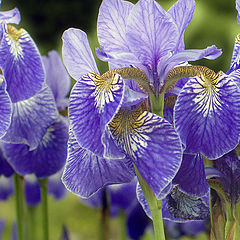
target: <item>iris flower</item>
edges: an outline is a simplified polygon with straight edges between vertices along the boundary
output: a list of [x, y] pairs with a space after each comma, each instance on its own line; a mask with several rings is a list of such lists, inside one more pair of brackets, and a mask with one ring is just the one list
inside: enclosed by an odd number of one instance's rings
[[[110, 71], [100, 75], [88, 44], [86, 34], [80, 30], [71, 28], [63, 33], [63, 61], [69, 73], [77, 82], [73, 88], [70, 96], [69, 115], [72, 139], [69, 145], [68, 159], [63, 176], [63, 181], [69, 190], [83, 197], [88, 197], [102, 186], [114, 183], [127, 181], [131, 178], [132, 170], [131, 163], [135, 164], [141, 175], [148, 184], [158, 198], [167, 196], [160, 193], [165, 189], [171, 190], [171, 183], [180, 167], [182, 158], [182, 146], [177, 132], [169, 122], [151, 111], [160, 113], [164, 97], [161, 93], [172, 87], [166, 79], [169, 71], [176, 66], [187, 61], [193, 61], [203, 58], [214, 59], [222, 53], [214, 46], [199, 50], [184, 50], [184, 44], [183, 37], [185, 29], [192, 18], [196, 2], [180, 0], [167, 12], [157, 3], [152, 0], [141, 0], [135, 5], [129, 2], [120, 0], [114, 1], [102, 1], [99, 12], [98, 21], [98, 37], [101, 49], [97, 51], [99, 58], [109, 62]], [[124, 171], [126, 164], [130, 171]], [[175, 94], [180, 92], [174, 88]]]
[[[64, 165], [67, 153], [68, 127], [68, 123], [66, 118], [58, 114], [57, 103], [62, 107], [65, 106], [65, 98], [68, 88], [70, 80], [63, 65], [59, 64], [60, 57], [55, 52], [49, 53], [49, 59], [45, 58], [46, 74], [47, 83], [44, 83], [43, 88], [31, 98], [13, 103], [14, 111], [13, 109], [12, 123], [2, 141], [8, 142], [4, 144], [4, 151], [8, 161], [17, 173], [23, 176], [27, 174], [34, 174], [39, 178], [46, 178], [58, 172]], [[59, 71], [63, 73], [61, 76], [52, 73]], [[66, 88], [61, 89], [58, 85], [62, 85]], [[57, 68], [53, 68], [53, 66], [58, 66]], [[53, 91], [56, 97], [54, 99]], [[50, 89], [51, 86], [53, 90]]]

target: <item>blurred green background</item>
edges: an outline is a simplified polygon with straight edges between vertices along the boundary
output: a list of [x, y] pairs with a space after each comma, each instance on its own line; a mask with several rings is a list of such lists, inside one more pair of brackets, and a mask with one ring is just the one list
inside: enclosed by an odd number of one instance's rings
[[[62, 46], [61, 37], [63, 31], [70, 27], [74, 27], [79, 28], [87, 32], [92, 49], [98, 46], [96, 35], [96, 23], [98, 11], [101, 1], [97, 0], [26, 0], [22, 1], [7, 0], [3, 1], [1, 10], [9, 10], [17, 6], [21, 12], [22, 20], [20, 26], [27, 30], [35, 41], [39, 48], [42, 55], [47, 55], [47, 52], [53, 49], [59, 50], [60, 55]], [[185, 33], [185, 41], [187, 49], [194, 48], [204, 48], [214, 44], [223, 50], [223, 54], [217, 59], [213, 61], [207, 60], [203, 60], [193, 63], [205, 65], [216, 71], [223, 70], [224, 72], [228, 70], [230, 63], [236, 34], [240, 32], [240, 25], [237, 24], [237, 13], [234, 0], [196, 0], [196, 8], [194, 16]], [[77, 197], [69, 193], [65, 199], [56, 203], [50, 198], [49, 206], [50, 214], [50, 240], [60, 240], [61, 228], [64, 223], [71, 233], [71, 240], [86, 240], [97, 239], [99, 220], [99, 212], [82, 205]], [[13, 196], [8, 202], [0, 202], [0, 218], [7, 220], [7, 225], [3, 237], [4, 240], [10, 239], [10, 235], [12, 223], [15, 218], [15, 209]], [[112, 239], [118, 239], [119, 231], [120, 219], [116, 219], [111, 222]], [[175, 1], [173, 0], [159, 0], [158, 2], [167, 10]], [[106, 70], [106, 64], [99, 63], [101, 73]], [[196, 239], [208, 239], [204, 234]], [[132, 0], [134, 3], [138, 1]], [[38, 213], [41, 210], [37, 209]]]

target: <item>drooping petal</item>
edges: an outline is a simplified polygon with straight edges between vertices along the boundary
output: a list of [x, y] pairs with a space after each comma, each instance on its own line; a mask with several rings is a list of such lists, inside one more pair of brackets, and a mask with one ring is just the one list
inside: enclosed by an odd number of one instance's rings
[[179, 35], [178, 39], [179, 38], [175, 51], [176, 52], [180, 51], [185, 49], [184, 38], [184, 32], [186, 28], [192, 19], [195, 9], [196, 4], [194, 0], [179, 0], [169, 9], [168, 13], [170, 13], [175, 22], [178, 27]]
[[46, 73], [46, 82], [51, 89], [53, 93], [56, 103], [58, 108], [63, 109], [66, 107], [67, 100], [66, 97], [70, 89], [71, 85], [71, 81], [69, 76], [57, 51], [53, 50], [48, 53], [48, 57], [44, 56], [42, 58], [44, 65]]
[[34, 207], [38, 205], [41, 201], [41, 197], [40, 186], [37, 179], [34, 175], [26, 175], [24, 178], [24, 192], [25, 200], [28, 206]]
[[240, 48], [240, 34], [238, 34], [235, 39], [235, 41], [232, 57], [230, 67], [226, 74], [229, 74], [234, 71], [239, 69], [240, 67], [240, 56], [239, 52]]
[[103, 0], [99, 10], [98, 20], [97, 27], [98, 39], [101, 47], [106, 53], [113, 52], [130, 52], [126, 38], [126, 31], [127, 19], [131, 10], [133, 6], [131, 2], [120, 0]]
[[31, 151], [30, 151], [28, 146], [24, 144], [8, 144], [6, 143], [3, 145], [5, 153], [9, 162], [16, 172], [23, 176], [27, 174], [35, 174], [39, 178], [45, 178], [50, 176], [54, 174], [60, 170], [63, 166], [66, 160], [67, 154], [68, 127], [66, 120], [61, 117], [50, 126], [49, 126], [37, 148]]
[[10, 25], [4, 24], [2, 28], [3, 30], [3, 36], [1, 40], [0, 49], [0, 66], [3, 72], [4, 77], [7, 83], [7, 90], [13, 103], [15, 102], [27, 99], [32, 96], [40, 90], [41, 90], [44, 79], [44, 74], [43, 65], [41, 59], [40, 53], [30, 35], [23, 29], [18, 30]]
[[7, 178], [3, 176], [0, 176], [0, 200], [2, 201], [6, 201], [13, 193], [13, 185], [12, 178]]
[[176, 42], [177, 42], [178, 30], [176, 25], [173, 21], [170, 14], [167, 13], [159, 4], [152, 0], [140, 0], [137, 4], [133, 6], [128, 19], [127, 32], [126, 34], [128, 43], [131, 50], [137, 57], [143, 65], [150, 67], [151, 70], [155, 72], [157, 69], [157, 64], [160, 58], [168, 53], [175, 48]]
[[144, 179], [149, 185], [157, 197], [161, 194], [161, 192], [172, 180], [175, 176], [181, 164], [182, 153], [181, 144], [178, 136], [171, 124], [164, 119], [150, 112], [143, 111], [140, 107], [132, 111], [121, 109], [110, 124], [110, 130], [116, 142], [127, 155], [134, 161], [139, 172]]
[[37, 94], [30, 98], [13, 104], [13, 112], [10, 126], [2, 139], [5, 142], [21, 144], [28, 144], [31, 150], [37, 147], [48, 127], [57, 119], [58, 115], [54, 98], [50, 89], [45, 84], [41, 91], [40, 90]]
[[112, 119], [118, 111], [123, 101], [125, 85], [120, 75], [116, 74], [113, 75], [112, 78], [104, 79], [99, 75], [95, 73], [90, 73], [83, 76], [75, 85], [72, 90], [70, 97], [69, 116], [71, 127], [77, 140], [82, 147], [87, 149], [100, 156], [103, 156], [104, 151], [104, 147], [101, 141], [102, 137], [105, 127]]
[[204, 58], [212, 60], [217, 58], [222, 54], [222, 50], [217, 48], [215, 45], [213, 45], [203, 49], [192, 49], [184, 50], [173, 55], [168, 59], [165, 63], [166, 68], [163, 69], [163, 73], [164, 79], [169, 71], [175, 67], [175, 66], [185, 62], [192, 61], [196, 61], [201, 59]]
[[174, 111], [175, 119], [175, 126], [177, 131], [180, 135], [182, 141], [186, 148], [185, 151], [189, 153], [203, 153], [208, 159], [215, 159], [223, 155], [233, 149], [238, 144], [240, 128], [240, 92], [235, 82], [226, 75], [222, 73], [214, 76], [207, 76], [203, 74], [191, 79], [186, 83], [177, 100]]
[[88, 73], [90, 72], [94, 72], [98, 73], [98, 69], [96, 64], [91, 50], [88, 41], [86, 33], [79, 29], [71, 28], [65, 31], [64, 32], [62, 38], [63, 42], [62, 53], [63, 61], [69, 73], [75, 80], [80, 80], [83, 75]]
[[18, 8], [14, 8], [14, 9], [7, 11], [0, 11], [0, 22], [8, 23], [19, 24], [21, 19], [21, 16], [19, 11]]
[[200, 197], [205, 195], [208, 193], [209, 189], [208, 182], [207, 184], [204, 168], [203, 160], [201, 154], [183, 154], [183, 158], [181, 166], [178, 172], [173, 181], [173, 184], [178, 184], [179, 189], [183, 192], [184, 192], [192, 196]]
[[89, 197], [103, 187], [111, 184], [129, 182], [134, 177], [133, 170], [129, 165], [129, 164], [123, 161], [113, 160], [107, 160], [101, 157], [99, 157], [93, 153], [80, 147], [71, 131], [68, 146], [68, 156], [63, 175], [62, 180], [68, 190], [73, 193], [83, 198], [87, 198]]
[[[163, 219], [168, 220], [175, 222], [188, 222], [194, 220], [201, 220], [209, 218], [209, 201], [208, 194], [200, 198], [192, 197], [180, 191], [175, 187], [172, 191], [167, 197], [162, 200], [162, 211]], [[152, 218], [151, 212], [148, 204], [145, 198], [141, 188], [139, 184], [137, 186], [137, 197], [145, 212], [149, 218]]]
[[201, 199], [202, 198], [195, 198], [183, 193], [176, 188], [168, 195], [167, 200], [167, 209], [170, 214], [175, 218], [180, 218], [188, 220], [201, 220], [208, 219], [209, 215], [209, 209], [208, 202], [203, 201], [208, 198], [204, 197]]
[[10, 125], [11, 119], [12, 110], [11, 101], [9, 96], [7, 92], [6, 91], [6, 85], [3, 79], [0, 79], [0, 137], [1, 137], [5, 134], [7, 130]]

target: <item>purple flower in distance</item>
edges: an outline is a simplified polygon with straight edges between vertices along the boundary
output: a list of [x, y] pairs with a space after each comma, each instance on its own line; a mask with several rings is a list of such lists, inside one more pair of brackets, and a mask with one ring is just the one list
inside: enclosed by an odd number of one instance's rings
[[119, 216], [119, 210], [123, 211], [126, 215], [126, 219], [127, 231], [128, 235], [131, 239], [138, 240], [144, 234], [145, 230], [150, 224], [149, 220], [147, 216], [138, 201], [136, 197], [136, 186], [137, 180], [135, 179], [129, 183], [108, 186], [105, 190], [101, 190], [96, 193], [87, 199], [80, 199], [83, 203], [91, 207], [98, 208], [102, 208], [103, 200], [103, 194], [107, 194], [107, 198], [109, 198], [109, 202], [111, 217], [115, 217]]
[[[38, 181], [35, 175], [26, 175], [24, 178], [24, 190], [26, 203], [30, 206], [34, 206], [38, 205], [41, 201], [41, 197], [40, 186]], [[60, 179], [61, 173], [61, 171], [53, 175], [48, 178], [48, 194], [52, 195], [53, 196], [55, 200], [59, 200], [63, 198], [65, 196], [66, 190]]]
[[19, 24], [20, 20], [20, 14], [17, 8], [6, 12], [0, 12], [1, 31], [0, 46], [0, 66], [7, 84], [7, 91], [13, 103], [18, 101], [27, 99], [32, 96], [40, 90], [41, 90], [44, 79], [44, 74], [43, 65], [41, 59], [40, 53], [30, 35], [23, 29], [17, 29], [10, 23]]
[[48, 53], [48, 57], [44, 56], [42, 58], [46, 73], [46, 82], [51, 89], [53, 93], [57, 107], [60, 110], [64, 110], [68, 105], [68, 99], [65, 97], [67, 96], [70, 89], [71, 83], [70, 77], [69, 76], [57, 51], [53, 50]]

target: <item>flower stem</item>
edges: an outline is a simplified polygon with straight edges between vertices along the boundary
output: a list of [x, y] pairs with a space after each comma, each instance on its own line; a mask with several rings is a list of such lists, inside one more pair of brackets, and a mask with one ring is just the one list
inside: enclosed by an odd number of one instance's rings
[[40, 186], [41, 191], [41, 195], [42, 215], [42, 224], [43, 236], [43, 240], [48, 240], [49, 238], [48, 218], [48, 178], [43, 178], [45, 179], [38, 179]]
[[36, 225], [37, 227], [36, 222], [36, 208], [34, 207], [28, 206], [27, 208], [28, 224], [28, 238], [29, 240], [34, 239], [36, 239]]
[[164, 228], [162, 216], [162, 200], [157, 200], [154, 194], [149, 186], [142, 177], [139, 172], [135, 165], [134, 163], [134, 165], [135, 171], [143, 192], [143, 193], [148, 204], [149, 205], [152, 216], [154, 231], [155, 236], [155, 240], [165, 240]]
[[106, 188], [104, 188], [102, 194], [102, 205], [100, 211], [100, 217], [99, 234], [99, 240], [108, 240], [109, 238], [109, 223], [110, 209], [110, 205], [108, 197], [108, 193]]
[[23, 180], [21, 176], [16, 173], [14, 175], [14, 183], [15, 195], [16, 213], [17, 231], [18, 240], [24, 240], [24, 225], [23, 227], [24, 219], [24, 203], [23, 184]]
[[128, 239], [127, 237], [126, 222], [126, 216], [125, 212], [121, 209], [120, 210], [120, 223], [121, 231], [121, 235], [120, 239], [122, 240], [126, 240]]

